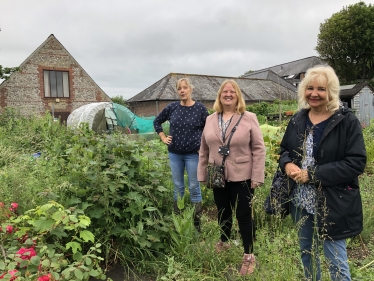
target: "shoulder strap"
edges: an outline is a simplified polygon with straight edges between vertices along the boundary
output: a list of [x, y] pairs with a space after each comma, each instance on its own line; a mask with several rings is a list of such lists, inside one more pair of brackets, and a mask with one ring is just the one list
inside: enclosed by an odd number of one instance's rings
[[229, 148], [231, 139], [233, 135], [236, 130], [236, 129], [242, 118], [244, 114], [245, 113], [242, 113], [239, 119], [236, 124], [233, 128], [231, 132], [227, 143], [227, 147]]
[[[233, 135], [236, 130], [236, 129], [242, 118], [244, 114], [245, 113], [242, 113], [239, 119], [233, 128], [231, 132], [226, 146], [227, 146], [228, 150], [230, 146], [230, 142]], [[224, 155], [223, 158], [222, 162], [222, 166], [224, 166], [224, 163], [227, 155]]]

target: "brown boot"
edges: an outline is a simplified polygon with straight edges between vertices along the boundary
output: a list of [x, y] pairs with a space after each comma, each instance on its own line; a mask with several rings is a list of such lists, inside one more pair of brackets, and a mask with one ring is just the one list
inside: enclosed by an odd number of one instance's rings
[[215, 251], [216, 253], [220, 253], [229, 250], [231, 246], [230, 242], [226, 241], [227, 242], [220, 241], [219, 242], [215, 244]]
[[254, 272], [254, 271], [256, 264], [255, 256], [252, 254], [244, 254], [243, 259], [242, 265], [240, 271], [240, 275], [248, 275]]
[[201, 232], [201, 221], [202, 207], [202, 203], [200, 202], [196, 203], [193, 203], [194, 207], [194, 225], [199, 233]]

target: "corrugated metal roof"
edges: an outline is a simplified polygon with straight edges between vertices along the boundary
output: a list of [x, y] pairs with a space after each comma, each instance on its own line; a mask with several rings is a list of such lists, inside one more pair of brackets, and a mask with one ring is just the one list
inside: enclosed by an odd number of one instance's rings
[[203, 101], [215, 101], [217, 93], [222, 82], [227, 79], [232, 79], [236, 81], [241, 89], [245, 100], [248, 101], [272, 101], [279, 98], [286, 99], [296, 99], [296, 92], [270, 80], [228, 77], [201, 75], [175, 73], [171, 73], [166, 76], [138, 94], [127, 100], [127, 103], [160, 100], [179, 100], [179, 97], [176, 91], [175, 86], [178, 79], [188, 77], [190, 80], [194, 88], [192, 95], [194, 100]]
[[366, 83], [359, 83], [357, 84], [348, 85], [342, 86], [340, 88], [340, 98], [342, 99], [351, 98], [355, 96], [357, 94], [366, 86], [370, 88], [373, 93], [373, 89]]

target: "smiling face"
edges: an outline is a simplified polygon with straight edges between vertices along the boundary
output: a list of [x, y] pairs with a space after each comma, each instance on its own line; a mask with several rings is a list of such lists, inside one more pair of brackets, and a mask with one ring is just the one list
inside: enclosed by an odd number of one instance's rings
[[320, 111], [324, 111], [327, 110], [326, 108], [328, 101], [328, 97], [327, 84], [326, 80], [322, 76], [320, 79], [316, 79], [307, 85], [305, 92], [305, 99], [306, 101], [312, 109]]
[[234, 87], [233, 86], [229, 81], [228, 83], [226, 83], [220, 95], [220, 101], [223, 107], [234, 109], [237, 105], [238, 101], [237, 94]]
[[187, 101], [191, 99], [191, 94], [192, 90], [191, 87], [188, 86], [185, 80], [181, 80], [178, 85], [177, 89], [179, 97], [180, 97], [181, 101]]

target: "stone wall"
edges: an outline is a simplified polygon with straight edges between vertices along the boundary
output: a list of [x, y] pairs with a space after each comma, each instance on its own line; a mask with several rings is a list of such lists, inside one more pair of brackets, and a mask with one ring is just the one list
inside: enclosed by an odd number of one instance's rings
[[[134, 102], [129, 105], [129, 109], [135, 114], [140, 117], [143, 117], [156, 116], [169, 104], [174, 101], [150, 101], [146, 102]], [[203, 103], [207, 108], [212, 109], [213, 107], [214, 101], [204, 101], [200, 102]]]

